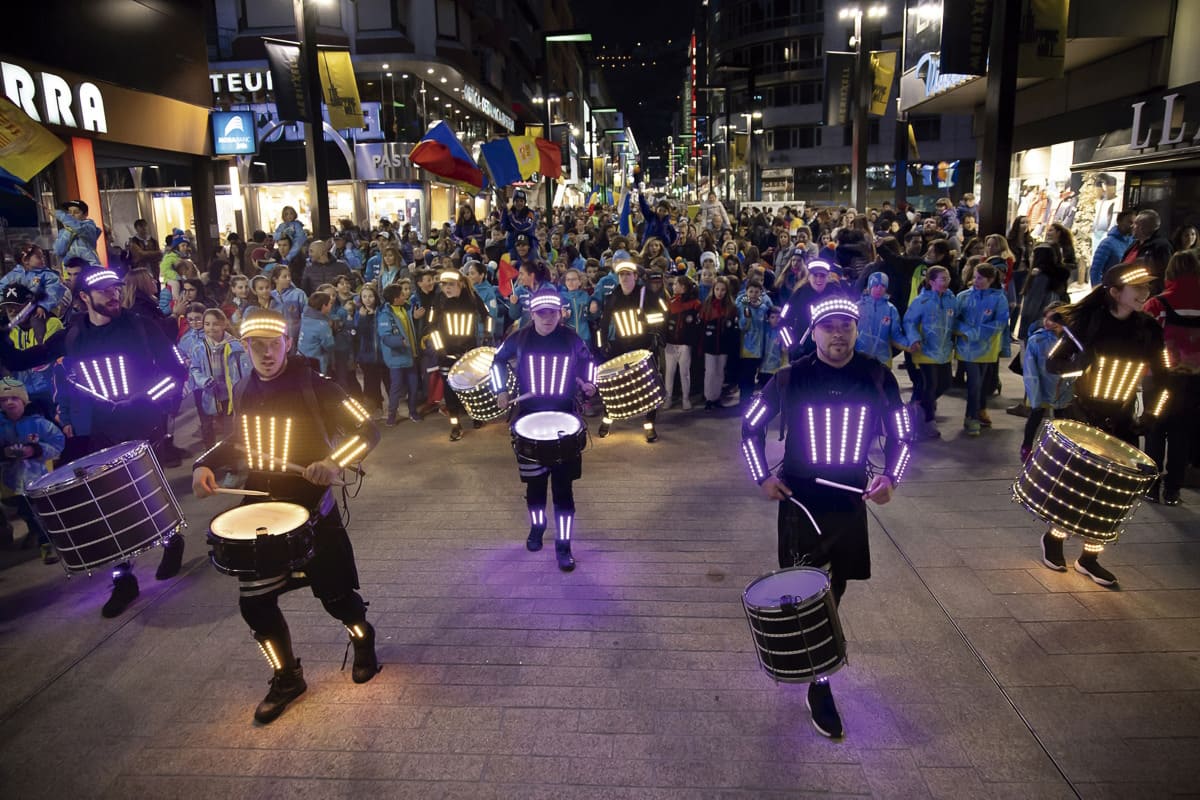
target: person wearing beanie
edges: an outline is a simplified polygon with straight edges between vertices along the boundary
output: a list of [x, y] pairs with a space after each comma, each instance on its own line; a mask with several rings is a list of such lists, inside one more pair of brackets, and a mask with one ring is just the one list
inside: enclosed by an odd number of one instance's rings
[[[22, 544], [23, 548], [32, 546], [35, 540], [39, 545], [43, 563], [52, 564], [58, 561], [43, 527], [35, 514], [25, 494], [25, 486], [48, 473], [46, 463], [60, 455], [65, 444], [65, 436], [58, 426], [28, 406], [29, 398], [24, 384], [13, 377], [0, 378], [0, 484], [0, 500], [5, 506], [14, 507], [21, 518], [26, 522], [28, 533]], [[0, 550], [13, 546], [13, 529], [5, 514], [0, 513]]]
[[877, 360], [890, 370], [892, 366], [893, 348], [905, 349], [905, 338], [901, 315], [888, 297], [889, 278], [884, 272], [872, 272], [867, 281], [867, 291], [858, 302], [859, 314], [858, 333], [855, 350]]

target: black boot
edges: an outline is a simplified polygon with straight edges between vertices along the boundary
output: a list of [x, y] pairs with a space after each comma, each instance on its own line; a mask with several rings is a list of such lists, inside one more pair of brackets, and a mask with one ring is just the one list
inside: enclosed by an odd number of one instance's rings
[[1160, 503], [1160, 481], [1156, 479], [1147, 490], [1144, 495], [1144, 499], [1149, 502], [1157, 504]]
[[559, 568], [565, 572], [569, 572], [573, 570], [575, 566], [575, 561], [571, 552], [571, 546], [569, 541], [556, 540], [556, 557]]
[[604, 438], [608, 436], [610, 431], [612, 421], [607, 418], [603, 418], [601, 423], [597, 431], [598, 438]]
[[185, 544], [183, 537], [179, 532], [168, 537], [163, 546], [163, 554], [155, 575], [156, 580], [165, 580], [175, 576], [180, 571]]
[[257, 705], [254, 714], [254, 719], [261, 724], [267, 724], [279, 717], [290, 703], [304, 693], [307, 688], [304, 678], [300, 660], [295, 658], [292, 649], [290, 635], [285, 624], [281, 633], [269, 637], [255, 634], [254, 637], [272, 669], [274, 673], [269, 683], [269, 691], [262, 701]]
[[101, 611], [102, 616], [106, 618], [112, 618], [121, 614], [130, 605], [140, 592], [136, 577], [130, 571], [119, 571], [114, 574], [111, 597], [104, 604]]
[[815, 682], [809, 685], [806, 702], [812, 716], [812, 723], [819, 733], [831, 739], [840, 740], [844, 735], [843, 724], [835, 703], [828, 682]]
[[463, 438], [463, 429], [460, 423], [457, 419], [452, 419], [451, 422], [450, 441], [457, 441]]
[[352, 679], [354, 683], [361, 684], [370, 681], [381, 669], [375, 651], [375, 629], [366, 620], [346, 626], [350, 636], [350, 643], [354, 651], [354, 658], [352, 668]]
[[1059, 572], [1066, 572], [1067, 568], [1064, 555], [1063, 538], [1055, 535], [1049, 530], [1041, 538], [1042, 562], [1046, 567]]
[[542, 549], [543, 545], [543, 538], [546, 528], [545, 509], [538, 507], [529, 507], [529, 513], [531, 524], [529, 533], [526, 544], [527, 549], [531, 552], [536, 552]]

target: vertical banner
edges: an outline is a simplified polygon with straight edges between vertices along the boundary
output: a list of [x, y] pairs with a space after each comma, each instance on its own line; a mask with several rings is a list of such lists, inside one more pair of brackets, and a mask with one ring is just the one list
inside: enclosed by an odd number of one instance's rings
[[[55, 161], [67, 148], [63, 141], [30, 117], [19, 107], [4, 98], [0, 98], [0, 167], [17, 181], [25, 184], [48, 165]], [[5, 176], [4, 182], [14, 183]]]
[[870, 55], [873, 85], [871, 102], [869, 113], [876, 116], [886, 116], [897, 62], [897, 53], [893, 51], [873, 51]]
[[263, 38], [270, 72], [274, 87], [274, 96], [279, 119], [287, 121], [302, 121], [310, 119], [300, 73], [300, 46], [296, 43]]
[[1018, 63], [1018, 78], [1034, 77], [1051, 78], [1061, 77], [1064, 73], [1065, 53], [1069, 0], [1023, 0]]
[[540, 138], [544, 138], [544, 126], [540, 124], [531, 124], [527, 123], [525, 126], [524, 137]]
[[943, 0], [940, 49], [940, 70], [947, 73], [978, 75], [986, 75], [993, 9], [993, 0]]
[[363, 128], [364, 122], [354, 71], [349, 51], [322, 47], [318, 53], [318, 65], [323, 97], [328, 108], [329, 120], [332, 127], [338, 130]]
[[849, 102], [853, 84], [853, 77], [855, 54], [851, 52], [828, 51], [825, 55], [824, 71], [825, 103], [823, 123], [827, 125], [842, 125], [847, 123]]

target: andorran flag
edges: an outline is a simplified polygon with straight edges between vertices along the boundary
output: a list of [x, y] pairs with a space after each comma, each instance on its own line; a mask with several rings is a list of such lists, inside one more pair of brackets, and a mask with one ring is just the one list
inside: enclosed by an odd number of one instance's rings
[[424, 169], [440, 179], [473, 194], [478, 194], [484, 186], [484, 177], [482, 171], [445, 121], [440, 121], [429, 129], [425, 135], [411, 150], [409, 158], [412, 163]]
[[527, 180], [536, 172], [546, 177], [557, 178], [562, 175], [561, 152], [558, 145], [545, 139], [527, 136], [510, 136], [485, 143], [481, 149], [483, 159], [494, 183], [498, 186], [507, 186], [517, 182]]

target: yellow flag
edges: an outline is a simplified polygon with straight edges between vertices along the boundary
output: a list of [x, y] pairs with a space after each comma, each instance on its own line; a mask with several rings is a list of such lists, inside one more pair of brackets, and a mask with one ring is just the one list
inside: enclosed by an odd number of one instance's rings
[[892, 87], [897, 55], [896, 51], [873, 51], [870, 58], [873, 77], [873, 85], [871, 105], [869, 110], [871, 115], [882, 116], [886, 115]]
[[536, 145], [535, 137], [529, 136], [510, 136], [509, 141], [514, 153], [518, 169], [522, 178], [527, 179], [531, 177], [534, 172], [538, 171], [540, 164], [540, 155]]
[[64, 152], [66, 146], [59, 138], [31, 118], [22, 110], [5, 98], [0, 97], [0, 166], [23, 182], [27, 182]]
[[318, 52], [318, 64], [323, 96], [328, 108], [330, 124], [335, 129], [361, 129], [364, 124], [362, 110], [352, 63], [349, 52], [342, 50], [331, 50], [323, 49]]

